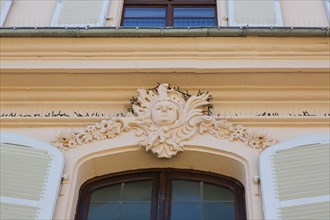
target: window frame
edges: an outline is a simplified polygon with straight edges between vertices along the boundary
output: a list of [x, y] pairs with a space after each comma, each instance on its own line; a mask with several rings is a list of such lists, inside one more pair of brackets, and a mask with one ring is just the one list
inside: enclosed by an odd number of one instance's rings
[[142, 170], [119, 172], [121, 173], [110, 174], [94, 178], [87, 181], [81, 186], [76, 211], [75, 219], [87, 219], [90, 199], [91, 195], [94, 190], [124, 182], [129, 182], [147, 180], [153, 180], [151, 211], [150, 219], [156, 220], [165, 219], [170, 219], [171, 209], [171, 195], [172, 191], [171, 184], [172, 180], [183, 180], [200, 181], [224, 187], [232, 191], [235, 199], [235, 216], [237, 220], [247, 219], [246, 215], [245, 196], [245, 190], [243, 185], [237, 180], [223, 175], [193, 170], [181, 169], [144, 169]]
[[125, 0], [124, 3], [122, 17], [120, 25], [126, 27], [122, 24], [124, 24], [125, 16], [125, 9], [128, 7], [146, 7], [150, 8], [157, 7], [162, 7], [166, 8], [165, 27], [173, 27], [174, 19], [174, 8], [178, 6], [183, 8], [196, 7], [207, 7], [214, 8], [214, 12], [215, 26], [219, 25], [218, 24], [217, 13], [217, 7], [216, 0], [175, 0], [171, 1], [165, 0], [149, 0], [151, 1], [145, 0]]

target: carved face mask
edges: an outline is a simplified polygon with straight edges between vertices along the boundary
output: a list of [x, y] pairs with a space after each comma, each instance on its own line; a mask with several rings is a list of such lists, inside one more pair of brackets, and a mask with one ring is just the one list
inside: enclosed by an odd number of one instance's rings
[[152, 111], [152, 119], [155, 124], [159, 126], [167, 126], [172, 124], [177, 120], [178, 116], [177, 110], [177, 106], [173, 103], [169, 101], [159, 101], [153, 106]]

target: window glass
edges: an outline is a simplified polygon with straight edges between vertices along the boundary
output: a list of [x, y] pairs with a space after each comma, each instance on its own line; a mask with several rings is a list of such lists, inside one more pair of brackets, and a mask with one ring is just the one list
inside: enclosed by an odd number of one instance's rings
[[204, 26], [216, 26], [215, 13], [215, 8], [174, 8], [174, 24], [173, 26], [179, 27], [179, 26], [183, 27]]
[[138, 8], [128, 7], [130, 8], [125, 8], [125, 17], [123, 25], [126, 26], [130, 26], [135, 27], [139, 26], [146, 27], [160, 27], [165, 26], [166, 20], [166, 8], [146, 8], [136, 7]]
[[144, 18], [165, 18], [165, 12], [166, 14], [165, 8], [126, 8], [125, 13], [125, 17], [130, 18], [139, 18], [143, 17]]
[[172, 181], [172, 191], [171, 214], [171, 219], [174, 220], [195, 219], [208, 220], [235, 219], [235, 211], [234, 196], [233, 192], [226, 188], [219, 186], [202, 182], [195, 181], [177, 180]]
[[130, 219], [134, 220], [143, 219], [150, 219], [151, 194], [152, 186], [152, 181], [140, 181], [138, 182], [131, 182], [118, 184], [99, 189], [92, 192], [90, 202], [89, 208], [88, 219]]
[[174, 17], [196, 17], [200, 18], [207, 17], [214, 17], [215, 12], [214, 8], [174, 8]]

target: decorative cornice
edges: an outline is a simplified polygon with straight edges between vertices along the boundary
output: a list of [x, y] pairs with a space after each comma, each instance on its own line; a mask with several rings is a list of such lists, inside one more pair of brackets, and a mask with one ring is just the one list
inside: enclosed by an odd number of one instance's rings
[[122, 132], [132, 130], [136, 130], [136, 135], [140, 140], [139, 145], [145, 148], [146, 151], [150, 151], [160, 158], [170, 158], [184, 150], [184, 141], [188, 140], [197, 134], [209, 133], [217, 138], [227, 139], [230, 141], [241, 141], [246, 145], [254, 149], [262, 150], [277, 142], [273, 139], [263, 134], [259, 134], [249, 131], [241, 125], [234, 125], [228, 121], [212, 115], [211, 110], [211, 96], [206, 92], [199, 92], [195, 95], [191, 95], [187, 92], [183, 92], [178, 88], [170, 88], [168, 84], [161, 84], [152, 90], [138, 89], [138, 96], [131, 99], [131, 112], [126, 116], [118, 116], [94, 124], [88, 125], [85, 129], [69, 133], [62, 133], [53, 141], [56, 146], [62, 150], [66, 150], [94, 141], [112, 138], [118, 135]]

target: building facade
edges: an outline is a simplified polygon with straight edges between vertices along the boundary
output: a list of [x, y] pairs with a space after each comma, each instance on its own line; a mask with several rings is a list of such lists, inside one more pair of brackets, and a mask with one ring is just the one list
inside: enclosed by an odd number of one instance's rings
[[1, 0], [1, 116], [1, 218], [6, 219], [253, 219], [329, 219], [329, 118], [330, 114], [329, 33], [329, 0], [300, 1], [279, 0], [247, 1], [222, 0], [212, 1], [170, 1], [116, 0], [78, 1], [63, 0], [31, 1]]

